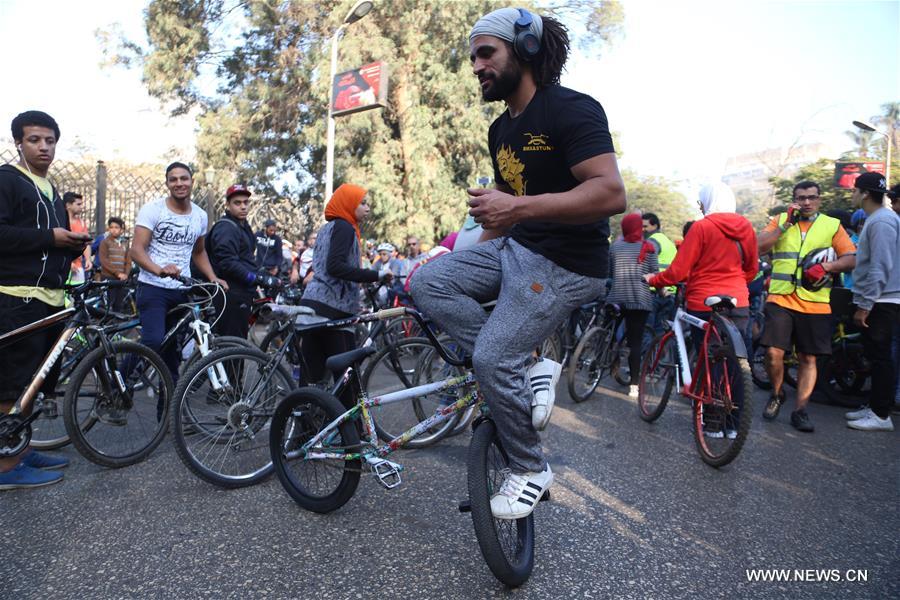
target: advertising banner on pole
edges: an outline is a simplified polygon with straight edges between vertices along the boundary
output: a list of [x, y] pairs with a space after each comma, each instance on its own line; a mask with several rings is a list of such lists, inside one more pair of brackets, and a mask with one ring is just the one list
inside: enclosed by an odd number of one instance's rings
[[382, 61], [368, 64], [356, 69], [336, 74], [332, 83], [333, 88], [331, 112], [334, 117], [376, 108], [382, 108], [387, 105], [388, 89], [388, 65]]
[[843, 189], [853, 189], [856, 178], [863, 173], [874, 172], [884, 174], [885, 170], [885, 162], [881, 161], [859, 162], [854, 162], [836, 161], [835, 165], [834, 186]]

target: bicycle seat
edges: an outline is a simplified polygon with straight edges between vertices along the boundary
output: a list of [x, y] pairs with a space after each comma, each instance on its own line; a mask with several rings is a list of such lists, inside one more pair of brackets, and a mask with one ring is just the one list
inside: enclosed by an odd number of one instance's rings
[[722, 296], [714, 295], [706, 298], [704, 304], [716, 311], [724, 310], [734, 308], [736, 308], [737, 301], [734, 297], [723, 295]]
[[621, 308], [619, 304], [613, 303], [606, 303], [604, 306], [604, 310], [607, 316], [612, 317], [617, 317], [621, 315]]
[[377, 352], [375, 345], [371, 345], [332, 356], [327, 359], [325, 365], [327, 369], [336, 375], [340, 375], [350, 366], [361, 362], [367, 357]]

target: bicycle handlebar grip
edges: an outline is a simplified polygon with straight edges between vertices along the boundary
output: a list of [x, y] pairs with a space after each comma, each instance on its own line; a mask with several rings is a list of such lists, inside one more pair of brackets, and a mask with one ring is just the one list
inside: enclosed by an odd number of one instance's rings
[[378, 311], [374, 313], [374, 317], [379, 320], [384, 320], [398, 316], [402, 316], [407, 314], [407, 307], [394, 307], [396, 308], [383, 309]]

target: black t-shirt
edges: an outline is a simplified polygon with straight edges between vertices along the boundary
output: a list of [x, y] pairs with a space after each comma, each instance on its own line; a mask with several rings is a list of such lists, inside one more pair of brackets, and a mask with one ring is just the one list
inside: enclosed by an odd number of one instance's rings
[[[496, 181], [510, 187], [516, 195], [535, 195], [570, 191], [580, 183], [571, 173], [571, 167], [591, 157], [615, 151], [603, 108], [596, 100], [584, 94], [559, 86], [551, 86], [537, 91], [523, 113], [514, 119], [505, 111], [489, 128], [489, 147], [493, 163]], [[547, 222], [528, 222], [515, 225], [510, 232], [511, 238], [569, 271], [592, 277], [606, 277], [608, 272], [609, 226], [607, 218], [592, 223], [576, 225]]]

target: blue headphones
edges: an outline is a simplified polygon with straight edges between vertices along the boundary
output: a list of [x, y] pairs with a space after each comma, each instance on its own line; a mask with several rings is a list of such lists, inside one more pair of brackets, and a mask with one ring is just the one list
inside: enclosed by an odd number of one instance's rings
[[512, 45], [517, 56], [524, 61], [531, 61], [539, 52], [541, 48], [541, 42], [540, 38], [530, 31], [533, 23], [533, 18], [530, 12], [518, 7], [519, 17], [514, 23], [515, 31], [514, 39]]

